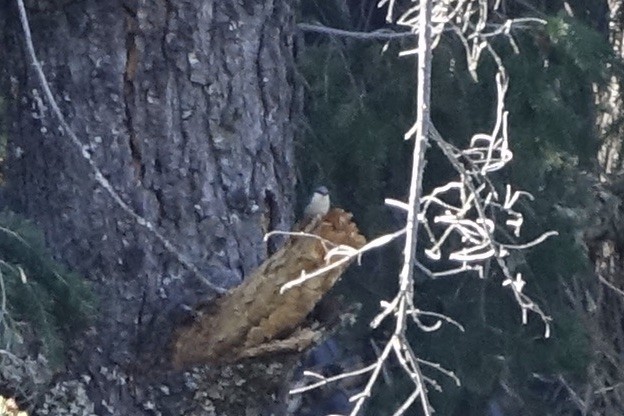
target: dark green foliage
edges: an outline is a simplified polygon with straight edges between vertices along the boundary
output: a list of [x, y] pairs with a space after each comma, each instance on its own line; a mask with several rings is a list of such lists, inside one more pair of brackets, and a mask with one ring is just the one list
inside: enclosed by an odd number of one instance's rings
[[[592, 105], [593, 101], [592, 84], [602, 82], [605, 77], [604, 67], [610, 58], [609, 51], [602, 39], [595, 34], [584, 37], [584, 42], [579, 42], [578, 33], [592, 33], [580, 23], [571, 23], [556, 17], [548, 22], [545, 33], [523, 37], [522, 55], [512, 57], [509, 61], [510, 75], [514, 81], [511, 85], [508, 103], [509, 107], [518, 109], [513, 115], [514, 137], [518, 144], [514, 149], [518, 154], [519, 161], [539, 159], [539, 166], [534, 162], [535, 172], [540, 172], [534, 178], [542, 180], [546, 170], [556, 168], [562, 163], [561, 151], [578, 159], [579, 163], [586, 166], [597, 151], [598, 141], [593, 132], [594, 122]], [[544, 62], [541, 66], [530, 62]]]
[[546, 43], [540, 46], [544, 49], [550, 49], [553, 54], [553, 59], [560, 59], [562, 63], [568, 61], [564, 68], [578, 71], [582, 81], [600, 81], [604, 76], [606, 69], [604, 62], [610, 62], [611, 50], [609, 44], [605, 41], [604, 36], [580, 22], [564, 16], [558, 16], [549, 19], [545, 29], [548, 39], [553, 45], [549, 47]]
[[[43, 343], [47, 357], [54, 363], [59, 364], [62, 358], [63, 344], [76, 331], [85, 326], [92, 313], [93, 299], [90, 291], [82, 278], [65, 270], [53, 260], [45, 247], [41, 233], [28, 221], [9, 211], [5, 211], [0, 214], [0, 270], [4, 291], [2, 296], [6, 296], [6, 309], [13, 322], [24, 321], [32, 328]], [[5, 331], [0, 339], [4, 342], [4, 337], [9, 334]]]
[[[396, 47], [382, 55], [378, 45], [372, 45], [349, 49], [348, 57], [340, 47], [322, 45], [307, 47], [301, 62], [301, 70], [307, 81], [307, 112], [310, 129], [297, 148], [299, 159], [310, 161], [300, 165], [300, 178], [306, 193], [318, 183], [325, 183], [329, 186], [336, 204], [353, 210], [360, 222], [370, 225], [374, 231], [379, 218], [384, 212], [382, 196], [387, 195], [386, 190], [404, 190], [408, 177], [391, 166], [406, 166], [410, 158], [410, 146], [402, 138], [404, 126], [410, 122], [413, 89], [411, 81], [411, 59], [396, 63]], [[396, 93], [396, 84], [405, 85], [406, 89], [400, 95]]]
[[[593, 165], [599, 142], [594, 130], [595, 116], [593, 86], [602, 84], [610, 74], [604, 68], [622, 73], [604, 37], [586, 24], [601, 14], [596, 5], [572, 4], [583, 21], [559, 15], [562, 4], [534, 2], [545, 13], [555, 13], [544, 27], [513, 33], [521, 54], [515, 54], [503, 38], [495, 43], [511, 78], [506, 102], [510, 117], [510, 138], [515, 157], [512, 165], [494, 179], [501, 185], [508, 182], [516, 189], [528, 190], [537, 198], [532, 204], [522, 201], [518, 207], [525, 215], [524, 242], [551, 228], [560, 231], [560, 236], [513, 259], [529, 283], [525, 291], [553, 317], [552, 338], [543, 339], [544, 328], [538, 316], [530, 314], [528, 326], [521, 323], [521, 312], [508, 289], [501, 286], [502, 278], [492, 264], [492, 273], [485, 281], [468, 275], [434, 281], [419, 278], [417, 305], [423, 309], [448, 314], [466, 326], [465, 334], [448, 325], [433, 333], [412, 332], [412, 342], [419, 355], [455, 371], [463, 383], [459, 389], [442, 375], [428, 369], [428, 373], [442, 383], [443, 393], [433, 393], [432, 399], [438, 415], [483, 415], [494, 398], [504, 407], [528, 415], [547, 415], [555, 405], [548, 381], [563, 373], [569, 381], [583, 379], [590, 350], [585, 328], [566, 296], [564, 287], [574, 278], [583, 280], [591, 274], [590, 262], [578, 238], [578, 220], [566, 215], [567, 210], [590, 205], [589, 185], [578, 183], [579, 172]], [[324, 38], [314, 35], [301, 56], [301, 69], [307, 83], [306, 102], [308, 129], [297, 148], [304, 195], [317, 183], [329, 184], [335, 204], [353, 212], [366, 235], [373, 236], [399, 227], [403, 218], [382, 205], [383, 197], [406, 198], [412, 145], [401, 138], [414, 120], [414, 59], [395, 57], [400, 45], [393, 45], [383, 54], [382, 45]], [[465, 146], [473, 134], [492, 130], [495, 104], [494, 62], [485, 55], [479, 68], [479, 83], [474, 83], [466, 69], [463, 48], [452, 38], [444, 38], [435, 52], [433, 64], [432, 117], [439, 131], [457, 146]], [[366, 319], [378, 312], [378, 300], [389, 296], [395, 285], [400, 244], [366, 258], [366, 266], [352, 271], [341, 284], [342, 291], [364, 303], [361, 328], [357, 330], [352, 349], [357, 352], [370, 335], [382, 341], [389, 328], [367, 335]], [[397, 380], [392, 386], [384, 387], [370, 405], [369, 414], [389, 415], [408, 391], [408, 380]], [[429, 152], [425, 185], [428, 190], [456, 175], [438, 151]], [[335, 16], [324, 23], [343, 26], [350, 21]], [[502, 383], [522, 398], [518, 402], [501, 389]], [[325, 10], [315, 18], [321, 21], [332, 14]]]

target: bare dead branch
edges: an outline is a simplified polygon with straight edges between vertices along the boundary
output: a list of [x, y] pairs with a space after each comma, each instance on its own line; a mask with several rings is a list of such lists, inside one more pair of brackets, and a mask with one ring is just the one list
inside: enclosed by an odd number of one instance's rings
[[[366, 32], [352, 31], [330, 27], [319, 24], [302, 23], [297, 23], [297, 27], [304, 32], [325, 34], [331, 36], [344, 37], [359, 40], [377, 40], [382, 41], [399, 40], [413, 38], [418, 36], [418, 34], [410, 31], [398, 32], [386, 29], [382, 29], [370, 32]], [[545, 24], [546, 20], [535, 18], [518, 18], [516, 19], [509, 19], [500, 24], [489, 23], [485, 25], [492, 31], [482, 33], [482, 37], [494, 37], [503, 34], [508, 35], [512, 29], [529, 29], [533, 27], [535, 23], [540, 24]], [[449, 32], [453, 31], [452, 28], [446, 28], [442, 31]]]
[[373, 371], [375, 367], [375, 363], [363, 368], [347, 372], [331, 377], [326, 378], [320, 374], [308, 371], [304, 371], [304, 376], [310, 376], [321, 380], [321, 381], [302, 387], [290, 390], [289, 394], [293, 395], [296, 394], [300, 394], [323, 386], [328, 384], [348, 378], [355, 377]]
[[[524, 219], [522, 213], [513, 209], [520, 196], [533, 197], [522, 191], [513, 191], [508, 184], [502, 199], [488, 175], [505, 167], [512, 158], [508, 137], [508, 117], [504, 100], [508, 85], [507, 75], [501, 59], [489, 42], [495, 37], [504, 36], [517, 53], [518, 49], [511, 31], [519, 25], [545, 24], [544, 20], [531, 18], [508, 20], [499, 25], [488, 22], [491, 6], [487, 0], [415, 0], [401, 3], [406, 7], [397, 13], [397, 0], [380, 0], [379, 7], [388, 6], [386, 20], [410, 30], [400, 35], [394, 33], [385, 40], [418, 38], [418, 46], [401, 52], [400, 56], [418, 54], [418, 89], [416, 121], [405, 134], [405, 139], [415, 139], [408, 203], [386, 198], [386, 205], [400, 209], [407, 214], [406, 227], [392, 235], [374, 240], [366, 248], [378, 247], [405, 233], [404, 261], [399, 276], [399, 290], [392, 299], [380, 301], [380, 311], [369, 324], [374, 329], [387, 319], [394, 319], [394, 332], [382, 348], [376, 348], [377, 357], [364, 388], [350, 399], [356, 403], [350, 415], [357, 415], [378, 379], [385, 361], [393, 354], [397, 359], [403, 372], [409, 376], [414, 384], [413, 390], [393, 414], [403, 415], [417, 400], [426, 416], [433, 414], [427, 395], [427, 386], [442, 390], [437, 381], [422, 374], [421, 366], [438, 370], [460, 384], [454, 373], [437, 364], [418, 358], [407, 341], [408, 316], [422, 332], [436, 331], [445, 322], [464, 330], [463, 326], [448, 316], [421, 311], [414, 306], [413, 269], [417, 268], [430, 277], [448, 276], [467, 271], [476, 272], [483, 278], [489, 260], [494, 259], [503, 276], [502, 285], [510, 288], [521, 311], [523, 323], [527, 322], [529, 311], [537, 314], [545, 325], [545, 338], [550, 334], [550, 318], [523, 291], [526, 284], [521, 274], [509, 269], [506, 260], [511, 251], [532, 247], [557, 233], [548, 231], [530, 242], [518, 244], [502, 244], [495, 239], [495, 231], [501, 228], [497, 216], [503, 213], [504, 225], [518, 238]], [[467, 149], [460, 149], [446, 142], [431, 123], [429, 113], [431, 52], [446, 31], [455, 34], [464, 47], [468, 68], [476, 82], [478, 64], [484, 52], [490, 55], [498, 65], [497, 84], [496, 118], [491, 132], [474, 134]], [[458, 173], [458, 179], [437, 188], [427, 195], [422, 195], [422, 176], [428, 139], [435, 142]], [[425, 254], [435, 261], [445, 258], [459, 264], [447, 270], [433, 272], [418, 262], [415, 257], [419, 225], [429, 239]], [[373, 39], [372, 34], [353, 33], [305, 25], [306, 29], [337, 36], [353, 36], [363, 39]], [[421, 315], [438, 319], [431, 326], [421, 321]], [[355, 256], [355, 252], [338, 248], [335, 250], [346, 256]], [[463, 244], [460, 248], [453, 248], [458, 240]], [[297, 283], [306, 281], [303, 275]], [[501, 5], [497, 0], [494, 9]]]
[[[327, 245], [360, 248], [367, 242], [350, 219], [352, 215], [334, 207], [321, 221], [316, 223], [302, 235], [297, 233], [279, 250], [269, 258], [240, 285], [210, 305], [209, 309], [197, 311], [197, 319], [188, 326], [179, 329], [173, 347], [173, 362], [175, 367], [182, 368], [193, 364], [219, 362], [233, 362], [245, 358], [264, 356], [271, 354], [302, 351], [320, 339], [321, 331], [301, 325], [318, 302], [333, 286], [354, 257], [347, 257], [332, 261], [338, 265], [327, 264]], [[312, 274], [321, 268], [323, 274], [314, 279], [308, 279], [287, 291], [280, 291], [286, 284], [303, 273]], [[320, 238], [312, 238], [307, 234], [314, 234]]]
[[429, 316], [441, 319], [457, 327], [461, 332], [465, 332], [465, 328], [459, 323], [448, 316], [440, 313], [433, 312], [427, 311], [423, 311], [416, 309], [407, 312], [417, 316], [423, 315], [421, 316]]
[[[360, 256], [366, 252], [387, 244], [391, 241], [405, 234], [405, 228], [394, 233], [384, 235], [373, 240], [362, 247], [357, 249], [353, 247], [343, 245], [335, 246], [330, 250], [328, 250], [325, 259], [328, 264], [325, 266], [309, 273], [303, 270], [298, 278], [290, 281], [280, 288], [280, 292], [283, 293], [304, 283], [309, 280], [322, 275], [351, 261], [355, 258]], [[274, 231], [271, 234], [275, 235], [280, 234], [315, 238], [319, 239], [319, 236], [312, 236], [307, 233]], [[330, 263], [334, 256], [339, 256], [339, 259]]]
[[615, 292], [620, 295], [624, 297], [624, 292], [623, 290], [618, 288], [599, 274], [597, 274], [599, 281], [607, 287]]
[[386, 29], [370, 32], [357, 32], [334, 28], [316, 24], [298, 23], [297, 27], [303, 31], [308, 32], [325, 34], [333, 36], [346, 37], [363, 40], [394, 40], [410, 38], [418, 35], [410, 32], [393, 32]]

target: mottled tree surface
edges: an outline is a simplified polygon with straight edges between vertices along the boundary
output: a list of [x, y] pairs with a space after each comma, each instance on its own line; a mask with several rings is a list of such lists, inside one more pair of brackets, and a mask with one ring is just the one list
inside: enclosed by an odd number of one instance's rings
[[[300, 277], [303, 272], [311, 273], [328, 265], [326, 256], [330, 250], [338, 245], [360, 248], [366, 243], [365, 239], [351, 220], [351, 215], [335, 207], [322, 220], [311, 223], [303, 235], [295, 235], [278, 251], [268, 259], [238, 287], [212, 304], [208, 310], [200, 311], [193, 324], [178, 331], [174, 347], [174, 365], [179, 366], [200, 363], [236, 362], [242, 359], [300, 352], [322, 337], [322, 331], [304, 322], [321, 299], [333, 286], [347, 267], [349, 262], [338, 265], [322, 274], [284, 291], [284, 285]], [[343, 260], [343, 256], [332, 256], [330, 264]]]
[[[602, 142], [597, 157], [600, 168], [596, 175], [601, 181], [596, 180], [591, 188], [595, 199], [590, 207], [584, 211], [580, 217], [583, 221], [580, 226], [589, 256], [593, 263], [596, 277], [600, 283], [583, 292], [578, 287], [584, 288], [576, 282], [573, 298], [587, 329], [593, 353], [588, 368], [585, 384], [577, 390], [597, 392], [584, 398], [584, 411], [600, 414], [622, 414], [624, 410], [624, 392], [619, 383], [624, 375], [624, 362], [621, 351], [624, 347], [624, 328], [621, 323], [624, 312], [624, 230], [621, 219], [624, 195], [622, 140], [624, 130], [622, 125], [623, 85], [621, 76], [612, 75], [607, 84], [595, 89], [597, 106], [596, 117], [596, 126]], [[610, 0], [605, 3], [609, 11], [605, 15], [609, 22], [604, 29], [615, 57], [624, 60], [624, 8], [621, 1]], [[593, 305], [588, 306], [589, 293], [594, 294]]]
[[[63, 113], [87, 150], [124, 200], [160, 230], [214, 285], [234, 286], [268, 256], [262, 234], [271, 229], [290, 229], [294, 193], [293, 120], [301, 113], [292, 60], [295, 3], [284, 0], [244, 1], [49, 1], [27, 2], [36, 51]], [[44, 98], [26, 53], [16, 7], [11, 1], [0, 6], [1, 59], [11, 62], [1, 79], [8, 92], [9, 130], [8, 182], [15, 207], [38, 221], [57, 255], [92, 281], [99, 299], [97, 323], [87, 339], [81, 340], [84, 350], [75, 354], [74, 371], [91, 375], [87, 390], [99, 414], [107, 414], [107, 408], [117, 414], [148, 414], [146, 401], [168, 409], [163, 403], [192, 398], [192, 390], [155, 388], [155, 376], [144, 376], [163, 364], [162, 354], [176, 323], [171, 317], [182, 307], [214, 296], [197, 277], [183, 268], [153, 237], [118, 208], [104, 190], [95, 183], [92, 170], [62, 133]], [[209, 414], [192, 405], [180, 403], [186, 414]], [[179, 406], [163, 414], [181, 414]]]

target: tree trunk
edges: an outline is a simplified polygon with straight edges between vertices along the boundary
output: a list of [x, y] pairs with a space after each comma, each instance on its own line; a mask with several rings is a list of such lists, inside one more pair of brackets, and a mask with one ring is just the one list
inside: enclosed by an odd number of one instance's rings
[[[613, 74], [607, 87], [601, 91], [597, 91], [596, 100], [599, 110], [597, 120], [597, 128], [603, 140], [598, 159], [604, 174], [610, 175], [615, 173], [622, 168], [621, 151], [621, 145], [624, 128], [621, 124], [622, 113], [621, 108], [623, 103], [621, 78]], [[608, 0], [608, 27], [608, 38], [615, 56], [624, 59], [624, 7], [619, 0]]]
[[[11, 63], [2, 78], [9, 95], [8, 185], [15, 207], [37, 221], [58, 257], [89, 278], [99, 299], [95, 327], [81, 343], [86, 349], [75, 354], [72, 371], [91, 378], [85, 386], [97, 414], [205, 414], [212, 405], [215, 413], [244, 414], [266, 408], [285, 377], [276, 363], [248, 363], [242, 374], [254, 380], [244, 395], [236, 395], [215, 381], [215, 374], [227, 383], [245, 386], [231, 371], [226, 378], [219, 370], [202, 370], [201, 379], [213, 386], [212, 393], [202, 392], [205, 403], [200, 403], [198, 381], [194, 375], [164, 372], [170, 358], [166, 354], [179, 311], [214, 296], [201, 278], [221, 287], [233, 287], [268, 255], [262, 234], [271, 229], [290, 229], [294, 194], [293, 122], [302, 107], [294, 85], [293, 47], [294, 3], [286, 0], [124, 1], [33, 0], [27, 4], [35, 48], [60, 109], [84, 146], [121, 198], [171, 242], [175, 250], [202, 272], [202, 277], [191, 273], [149, 232], [123, 211], [96, 182], [91, 167], [63, 133], [44, 96], [24, 46], [24, 38], [15, 5], [10, 1], [0, 6], [1, 43], [0, 58]], [[250, 368], [260, 369], [260, 375], [250, 373]]]
[[[585, 384], [577, 389], [579, 408], [585, 414], [622, 414], [624, 410], [624, 390], [619, 382], [624, 376], [624, 363], [621, 352], [624, 347], [624, 328], [621, 323], [624, 312], [624, 248], [622, 236], [624, 231], [621, 220], [624, 191], [622, 172], [622, 139], [624, 132], [622, 122], [624, 114], [621, 110], [623, 104], [622, 79], [612, 68], [608, 68], [612, 74], [606, 86], [595, 90], [595, 102], [597, 110], [596, 127], [602, 142], [597, 158], [599, 166], [596, 176], [600, 179], [593, 186], [596, 197], [594, 203], [588, 207], [585, 217], [591, 219], [580, 225], [584, 230], [584, 239], [594, 266], [596, 281], [589, 284], [580, 279], [573, 280], [573, 291], [579, 313], [583, 318], [589, 336], [591, 355]], [[619, 0], [607, 0], [605, 30], [616, 57], [624, 58], [624, 8]]]

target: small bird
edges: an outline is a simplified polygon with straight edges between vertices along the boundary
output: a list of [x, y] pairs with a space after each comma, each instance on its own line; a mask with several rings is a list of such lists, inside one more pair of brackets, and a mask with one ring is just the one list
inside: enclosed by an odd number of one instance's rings
[[319, 186], [314, 192], [309, 203], [305, 208], [303, 218], [306, 223], [316, 217], [321, 217], [325, 216], [328, 212], [330, 207], [330, 199], [329, 195], [328, 190], [325, 186]]

